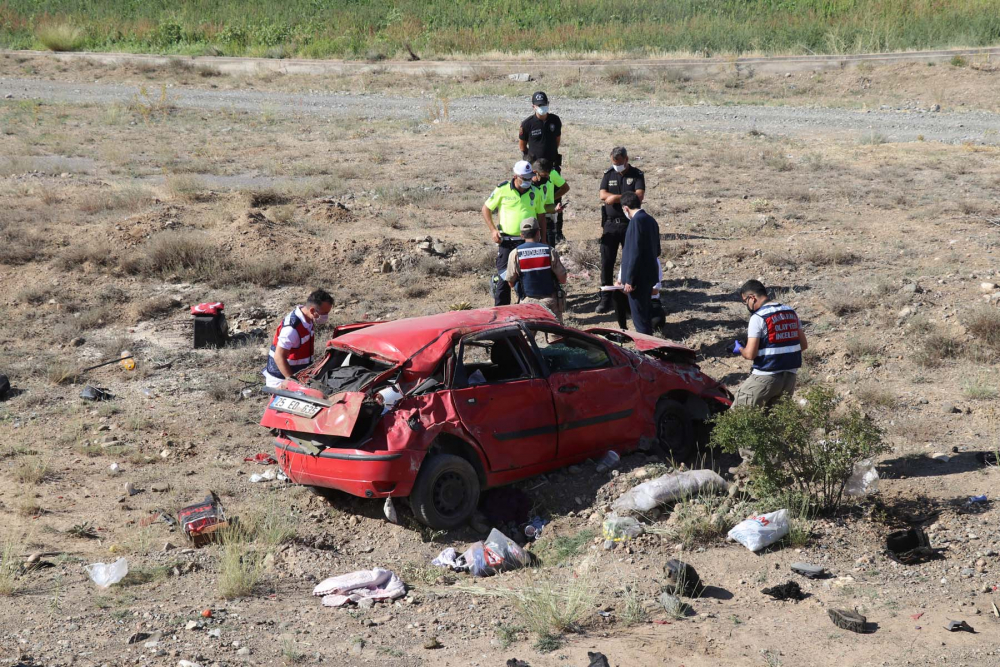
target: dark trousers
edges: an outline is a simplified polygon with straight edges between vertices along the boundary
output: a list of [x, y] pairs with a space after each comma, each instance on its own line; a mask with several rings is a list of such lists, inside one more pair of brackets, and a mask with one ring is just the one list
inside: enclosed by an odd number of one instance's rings
[[601, 262], [600, 273], [601, 286], [608, 286], [614, 284], [614, 270], [619, 248], [623, 247], [628, 224], [628, 220], [617, 221], [609, 220], [603, 223], [603, 230], [600, 242], [600, 258]]
[[[559, 210], [550, 216], [554, 221], [551, 225], [549, 231], [549, 243], [553, 246], [555, 241], [564, 238], [563, 233], [563, 210]], [[555, 204], [559, 204], [558, 200]]]
[[[497, 272], [499, 280], [494, 287], [494, 298], [495, 306], [510, 305], [511, 301], [511, 290], [506, 278], [506, 274], [510, 253], [523, 243], [523, 239], [504, 239], [498, 246], [498, 251], [496, 263]], [[518, 283], [519, 291], [520, 294], [520, 283]]]
[[[628, 330], [627, 321], [631, 313], [631, 309], [628, 297], [623, 291], [612, 291], [616, 317], [620, 329], [624, 330]], [[651, 320], [653, 332], [665, 330], [665, 319], [666, 315], [661, 302], [657, 296], [651, 297]]]
[[653, 315], [652, 292], [652, 285], [641, 285], [636, 287], [627, 295], [629, 302], [633, 324], [636, 331], [643, 334], [652, 335], [653, 331], [652, 321]]

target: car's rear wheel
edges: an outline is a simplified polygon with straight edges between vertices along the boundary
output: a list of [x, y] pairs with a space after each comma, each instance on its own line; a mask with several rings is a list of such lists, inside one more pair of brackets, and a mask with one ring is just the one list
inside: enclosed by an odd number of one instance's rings
[[666, 457], [677, 463], [686, 461], [696, 452], [696, 441], [693, 425], [689, 415], [682, 404], [674, 400], [661, 400], [657, 407], [655, 415], [658, 445]]
[[450, 454], [437, 454], [424, 461], [410, 495], [410, 504], [415, 517], [422, 523], [436, 529], [452, 529], [465, 523], [475, 510], [479, 502], [480, 488], [479, 479], [473, 466], [463, 458]]

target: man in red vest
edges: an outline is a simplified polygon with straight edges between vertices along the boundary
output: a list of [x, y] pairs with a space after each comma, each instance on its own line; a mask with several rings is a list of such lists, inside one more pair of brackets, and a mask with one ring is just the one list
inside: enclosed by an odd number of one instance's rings
[[298, 306], [279, 323], [271, 345], [267, 365], [263, 372], [268, 387], [277, 388], [283, 381], [311, 364], [314, 350], [314, 325], [326, 323], [333, 304], [333, 296], [319, 288], [309, 295], [304, 305]]

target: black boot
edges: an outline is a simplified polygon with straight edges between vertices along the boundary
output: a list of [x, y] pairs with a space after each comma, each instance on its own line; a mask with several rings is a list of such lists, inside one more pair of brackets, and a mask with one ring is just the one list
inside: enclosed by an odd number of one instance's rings
[[602, 291], [600, 294], [600, 300], [595, 312], [598, 314], [603, 314], [613, 311], [612, 294], [610, 291]]

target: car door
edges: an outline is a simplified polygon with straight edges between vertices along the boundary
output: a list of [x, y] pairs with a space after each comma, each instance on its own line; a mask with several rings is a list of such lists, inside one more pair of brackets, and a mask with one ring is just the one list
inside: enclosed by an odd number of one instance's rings
[[554, 325], [529, 325], [528, 329], [548, 374], [548, 381], [553, 395], [558, 423], [558, 459], [572, 458], [636, 443], [641, 433], [641, 425], [637, 420], [638, 390], [634, 369], [610, 353], [606, 343], [595, 338]]
[[455, 407], [465, 427], [481, 445], [493, 472], [527, 467], [548, 462], [555, 458], [557, 449], [556, 414], [549, 385], [537, 368], [532, 351], [519, 327], [507, 327], [465, 337], [459, 342], [452, 382], [452, 395]]

